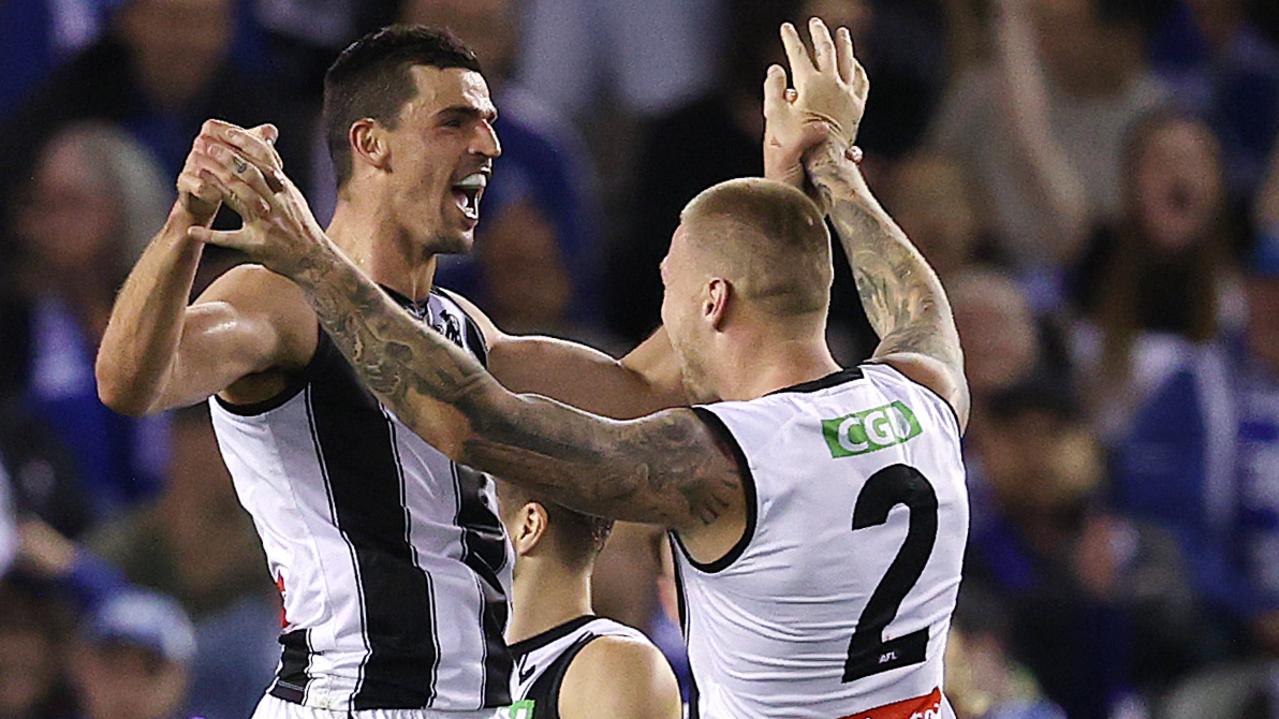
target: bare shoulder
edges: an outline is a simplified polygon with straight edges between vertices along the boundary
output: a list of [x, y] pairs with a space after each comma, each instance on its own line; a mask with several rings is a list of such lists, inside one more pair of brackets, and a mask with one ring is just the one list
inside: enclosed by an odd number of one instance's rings
[[962, 370], [934, 357], [919, 353], [909, 352], [896, 352], [875, 358], [875, 362], [886, 364], [892, 367], [912, 381], [932, 391], [948, 403], [954, 411], [959, 422], [961, 434], [966, 428], [970, 409], [969, 389]]
[[315, 351], [318, 335], [317, 317], [302, 289], [287, 278], [256, 264], [243, 264], [232, 268], [214, 280], [192, 305], [188, 312], [226, 318], [253, 326], [259, 332], [269, 332], [279, 344], [281, 365], [305, 365]]
[[613, 636], [594, 639], [584, 647], [568, 668], [561, 689], [559, 704], [560, 714], [566, 719], [584, 719], [588, 717], [607, 716], [622, 719], [679, 719], [681, 712], [681, 702], [677, 682], [668, 662], [654, 645], [644, 640]]

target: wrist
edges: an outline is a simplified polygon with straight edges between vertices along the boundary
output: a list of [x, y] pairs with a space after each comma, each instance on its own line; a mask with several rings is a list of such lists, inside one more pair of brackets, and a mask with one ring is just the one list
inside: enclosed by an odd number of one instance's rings
[[804, 166], [810, 176], [815, 179], [824, 176], [829, 176], [847, 171], [855, 166], [853, 159], [849, 156], [849, 152], [837, 143], [826, 142], [812, 149], [804, 158]]
[[172, 207], [166, 222], [171, 228], [181, 230], [184, 235], [187, 228], [195, 226], [209, 226], [216, 215], [218, 207], [214, 207], [211, 212], [197, 212], [192, 210], [180, 195]]

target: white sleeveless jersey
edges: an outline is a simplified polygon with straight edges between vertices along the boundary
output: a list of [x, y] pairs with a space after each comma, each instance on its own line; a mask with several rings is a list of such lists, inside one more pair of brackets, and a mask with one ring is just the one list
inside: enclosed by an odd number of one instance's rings
[[968, 509], [957, 419], [946, 401], [886, 365], [868, 364], [750, 401], [719, 402], [696, 410], [737, 451], [747, 489], [747, 528], [741, 541], [723, 558], [709, 565], [692, 561], [674, 536], [682, 621], [695, 688], [689, 716], [716, 719], [755, 717], [831, 719], [937, 719], [954, 716], [942, 696], [942, 664], [950, 618], [955, 606], [968, 527]]
[[[487, 476], [454, 463], [407, 428], [368, 391], [323, 330], [314, 357], [296, 384], [275, 400], [255, 406], [233, 406], [211, 400], [213, 426], [241, 503], [249, 511], [260, 535], [271, 574], [283, 596], [282, 658], [270, 695], [305, 706], [341, 710], [430, 708], [449, 712], [509, 705], [510, 658], [503, 637], [507, 617], [512, 555], [496, 514], [493, 483]], [[486, 350], [478, 328], [450, 298], [435, 293], [419, 304], [389, 292], [405, 308], [483, 362]]]
[[515, 703], [511, 708], [510, 719], [560, 719], [558, 704], [562, 683], [570, 665], [585, 646], [596, 639], [608, 636], [620, 637], [649, 643], [648, 638], [640, 631], [610, 619], [587, 615], [572, 620], [532, 637], [510, 645], [510, 650], [515, 663], [511, 692]]

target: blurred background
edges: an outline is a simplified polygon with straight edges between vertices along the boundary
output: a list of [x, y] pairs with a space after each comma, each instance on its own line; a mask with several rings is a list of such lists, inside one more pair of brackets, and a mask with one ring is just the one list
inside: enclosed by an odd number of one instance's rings
[[[717, 180], [761, 173], [761, 84], [767, 64], [783, 60], [776, 26], [815, 15], [851, 29], [873, 85], [860, 140], [871, 186], [942, 276], [956, 310], [975, 405], [965, 445], [973, 516], [966, 574], [955, 624], [947, 689], [964, 719], [1279, 718], [1279, 4], [1271, 0], [28, 0], [0, 1], [0, 552], [0, 719], [232, 719], [250, 714], [278, 661], [279, 604], [250, 523], [223, 468], [203, 407], [138, 421], [116, 415], [98, 403], [91, 365], [116, 289], [173, 201], [175, 176], [204, 118], [278, 125], [285, 165], [323, 222], [331, 211], [334, 188], [318, 125], [322, 73], [341, 48], [363, 33], [395, 20], [449, 25], [478, 51], [501, 113], [502, 156], [487, 196], [475, 254], [444, 262], [438, 281], [473, 298], [507, 331], [553, 333], [622, 353], [656, 326], [661, 292], [657, 268], [684, 202]], [[596, 572], [598, 609], [647, 630], [685, 672], [661, 550], [643, 530], [621, 527]], [[842, 361], [855, 364], [875, 346], [846, 269], [839, 271], [829, 333]], [[239, 259], [208, 252], [195, 291]]]

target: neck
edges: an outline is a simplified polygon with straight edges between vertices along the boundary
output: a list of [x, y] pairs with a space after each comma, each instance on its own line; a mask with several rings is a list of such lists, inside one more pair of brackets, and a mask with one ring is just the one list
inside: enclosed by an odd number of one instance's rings
[[[824, 377], [842, 369], [832, 356], [823, 337], [798, 339], [756, 339], [738, 344], [738, 350], [721, 353], [724, 362], [721, 366], [720, 398], [726, 400], [748, 400], [761, 397], [773, 391]], [[767, 347], [767, 351], [761, 352], [760, 347]]]
[[591, 568], [575, 571], [541, 558], [523, 557], [519, 576], [514, 582], [512, 604], [516, 609], [507, 628], [507, 641], [512, 644], [535, 636], [575, 618], [592, 613], [590, 584]]
[[340, 197], [326, 233], [357, 267], [375, 282], [391, 289], [415, 301], [423, 300], [431, 291], [437, 263], [436, 256], [425, 249], [392, 220], [389, 214], [381, 208]]

